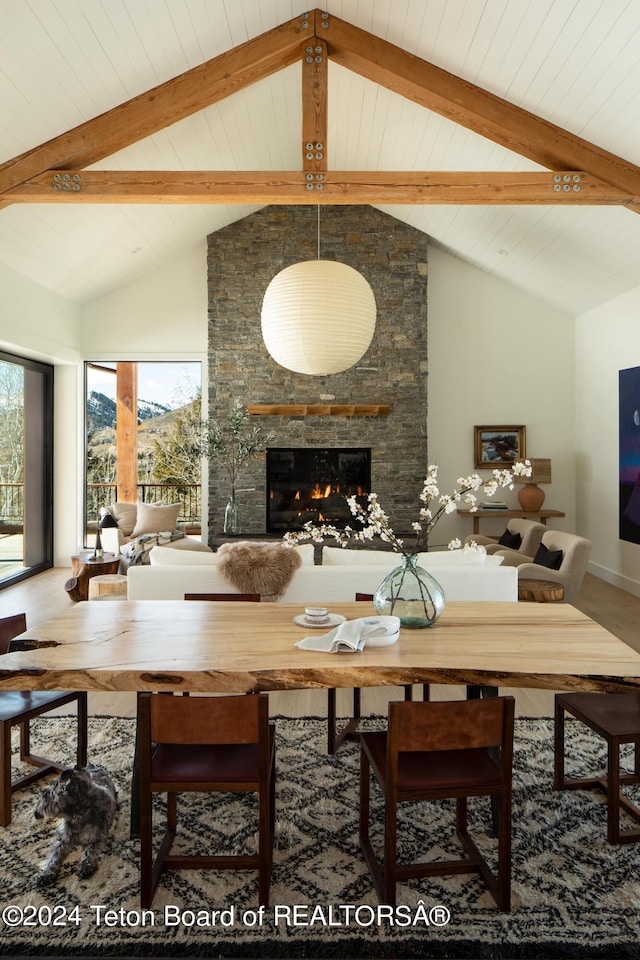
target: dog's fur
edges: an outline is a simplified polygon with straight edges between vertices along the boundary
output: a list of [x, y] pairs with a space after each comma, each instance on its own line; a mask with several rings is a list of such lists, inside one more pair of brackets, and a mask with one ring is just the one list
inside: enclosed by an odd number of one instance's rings
[[63, 771], [53, 783], [42, 790], [34, 812], [36, 818], [62, 818], [48, 861], [36, 881], [36, 886], [46, 886], [55, 882], [63, 862], [75, 847], [81, 846], [83, 851], [76, 868], [77, 876], [85, 880], [96, 872], [100, 857], [110, 833], [117, 811], [117, 791], [108, 773], [102, 768], [89, 764], [82, 768], [77, 766]]

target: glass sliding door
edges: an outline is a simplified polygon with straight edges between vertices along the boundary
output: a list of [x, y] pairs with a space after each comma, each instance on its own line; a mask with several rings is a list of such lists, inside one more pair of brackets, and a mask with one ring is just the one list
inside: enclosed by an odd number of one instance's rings
[[53, 370], [51, 366], [0, 352], [0, 588], [51, 567], [53, 554]]

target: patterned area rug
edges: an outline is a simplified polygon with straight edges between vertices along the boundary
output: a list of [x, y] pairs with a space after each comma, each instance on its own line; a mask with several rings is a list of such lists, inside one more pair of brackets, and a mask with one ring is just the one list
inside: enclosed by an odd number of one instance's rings
[[[637, 843], [612, 848], [605, 840], [606, 806], [600, 793], [552, 791], [552, 723], [545, 720], [517, 720], [515, 748], [512, 913], [500, 914], [479, 878], [471, 875], [405, 882], [397, 889], [400, 908], [391, 920], [381, 917], [357, 841], [359, 753], [356, 743], [345, 744], [333, 758], [326, 755], [326, 724], [320, 720], [277, 719], [277, 838], [270, 908], [257, 911], [257, 882], [254, 872], [172, 872], [164, 874], [151, 911], [144, 913], [139, 908], [138, 843], [129, 839], [129, 788], [134, 729], [130, 718], [90, 718], [90, 759], [107, 767], [119, 786], [121, 806], [114, 836], [97, 874], [87, 882], [78, 879], [68, 861], [56, 886], [43, 893], [34, 889], [34, 878], [46, 859], [55, 825], [32, 817], [38, 788], [15, 794], [13, 823], [2, 832], [3, 889], [0, 898], [0, 954], [13, 956], [186, 957], [490, 957], [495, 958], [638, 957], [640, 890]], [[179, 802], [182, 849], [240, 851], [252, 848], [256, 839], [252, 826], [253, 800], [225, 797], [222, 804], [190, 795]], [[407, 805], [402, 853], [440, 859], [459, 854], [452, 833], [451, 805]], [[567, 740], [572, 774], [604, 766], [602, 743], [576, 721], [568, 721]], [[69, 718], [36, 720], [37, 751], [70, 756]], [[488, 801], [478, 801], [470, 815], [482, 847], [491, 854], [496, 845], [490, 834]]]

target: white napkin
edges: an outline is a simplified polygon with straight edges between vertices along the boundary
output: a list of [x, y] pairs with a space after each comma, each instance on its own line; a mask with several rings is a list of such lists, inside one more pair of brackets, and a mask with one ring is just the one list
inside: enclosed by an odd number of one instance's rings
[[295, 645], [303, 649], [325, 652], [338, 653], [361, 652], [365, 646], [373, 647], [390, 645], [396, 642], [399, 636], [400, 622], [399, 617], [387, 616], [367, 617], [341, 623], [338, 627], [321, 636], [310, 636], [297, 641]]

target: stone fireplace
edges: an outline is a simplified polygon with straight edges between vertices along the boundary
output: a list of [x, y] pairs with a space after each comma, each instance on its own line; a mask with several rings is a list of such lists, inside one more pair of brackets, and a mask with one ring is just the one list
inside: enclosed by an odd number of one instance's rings
[[[328, 206], [321, 209], [320, 257], [342, 261], [360, 271], [372, 286], [377, 304], [376, 332], [369, 350], [357, 365], [343, 373], [324, 377], [303, 376], [280, 368], [269, 356], [262, 342], [260, 320], [262, 297], [272, 277], [289, 264], [317, 257], [317, 208], [310, 206], [269, 206], [209, 236], [208, 241], [208, 300], [209, 417], [224, 417], [233, 398], [238, 398], [246, 405], [295, 405], [295, 411], [254, 418], [264, 429], [275, 434], [273, 449], [370, 450], [370, 485], [398, 531], [408, 531], [417, 514], [418, 500], [427, 465], [427, 237], [421, 232], [370, 206]], [[261, 535], [268, 531], [267, 455], [246, 464], [236, 490], [244, 535]], [[220, 535], [229, 490], [225, 475], [211, 467], [209, 483], [209, 527], [212, 537]], [[384, 414], [362, 416], [330, 412], [350, 405], [361, 408], [385, 405]], [[318, 415], [317, 405], [323, 405], [329, 412]]]
[[266, 528], [268, 533], [281, 533], [303, 529], [305, 522], [326, 523], [342, 528], [347, 524], [354, 525], [354, 520], [345, 498], [353, 496], [364, 506], [370, 489], [371, 452], [369, 448], [304, 447], [300, 448], [269, 448], [266, 453]]

